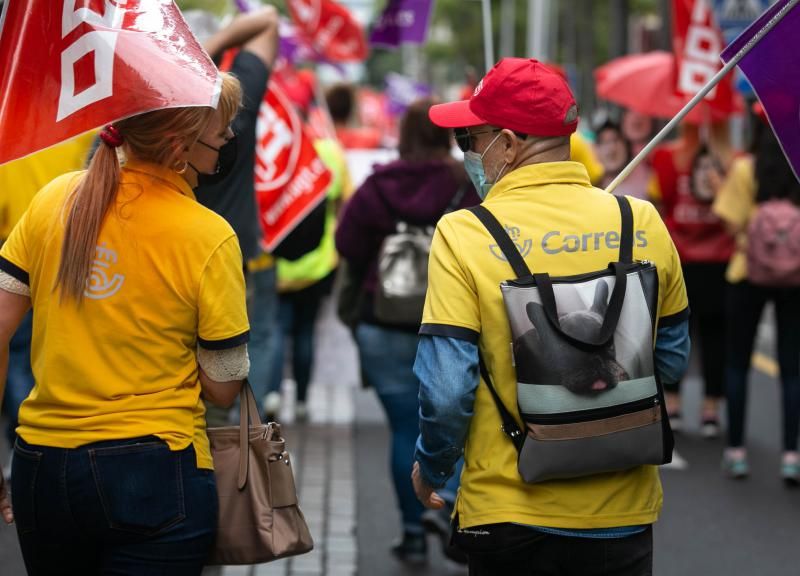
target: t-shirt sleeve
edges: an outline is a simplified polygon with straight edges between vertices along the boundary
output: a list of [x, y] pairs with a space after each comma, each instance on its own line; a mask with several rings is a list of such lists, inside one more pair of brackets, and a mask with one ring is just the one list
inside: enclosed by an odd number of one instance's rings
[[443, 218], [437, 227], [432, 243], [429, 261], [428, 287], [420, 334], [457, 338], [477, 344], [481, 329], [480, 315], [477, 292], [474, 283], [466, 272], [460, 259], [457, 239], [447, 218]]
[[735, 161], [717, 194], [712, 209], [715, 214], [737, 229], [741, 229], [747, 224], [755, 199], [755, 185], [753, 171], [753, 163], [751, 158], [740, 158]]
[[198, 344], [208, 350], [220, 350], [233, 348], [249, 341], [249, 326], [246, 305], [246, 296], [242, 256], [236, 236], [232, 235], [220, 245], [208, 259], [200, 280], [198, 307]]
[[0, 270], [1, 270], [26, 285], [30, 286], [29, 276], [30, 268], [30, 235], [29, 231], [31, 218], [31, 209], [28, 209], [12, 231], [0, 250]]

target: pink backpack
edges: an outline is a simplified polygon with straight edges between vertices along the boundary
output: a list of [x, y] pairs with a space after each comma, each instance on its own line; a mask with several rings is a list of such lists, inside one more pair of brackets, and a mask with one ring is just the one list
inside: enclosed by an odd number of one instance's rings
[[757, 285], [772, 287], [787, 287], [800, 286], [800, 208], [788, 199], [773, 199], [760, 204], [748, 227], [748, 246], [747, 250], [748, 276], [750, 282]]

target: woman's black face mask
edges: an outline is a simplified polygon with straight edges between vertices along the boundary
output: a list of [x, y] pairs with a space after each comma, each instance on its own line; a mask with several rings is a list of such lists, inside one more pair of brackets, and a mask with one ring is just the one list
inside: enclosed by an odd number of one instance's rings
[[215, 172], [209, 174], [200, 171], [190, 163], [189, 166], [197, 172], [198, 176], [198, 187], [202, 187], [217, 184], [226, 178], [232, 172], [238, 156], [238, 150], [237, 137], [234, 136], [218, 149], [200, 140], [197, 142], [219, 153]]

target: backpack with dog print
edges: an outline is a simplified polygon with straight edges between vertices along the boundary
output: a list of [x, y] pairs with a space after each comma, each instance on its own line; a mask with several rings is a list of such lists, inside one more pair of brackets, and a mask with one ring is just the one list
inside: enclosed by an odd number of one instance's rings
[[512, 335], [512, 358], [516, 372], [519, 416], [525, 426], [521, 429], [496, 392], [483, 359], [479, 368], [503, 419], [503, 431], [510, 437], [518, 451], [518, 469], [523, 479], [530, 483], [578, 477], [633, 468], [644, 464], [659, 465], [671, 461], [673, 438], [665, 408], [662, 387], [655, 374], [653, 347], [656, 319], [658, 285], [657, 270], [653, 263], [633, 261], [633, 215], [628, 199], [621, 195], [617, 199], [622, 217], [622, 224], [619, 260], [605, 269], [575, 276], [556, 278], [544, 273], [532, 273], [499, 221], [484, 206], [470, 208], [495, 239], [517, 277], [500, 285]]

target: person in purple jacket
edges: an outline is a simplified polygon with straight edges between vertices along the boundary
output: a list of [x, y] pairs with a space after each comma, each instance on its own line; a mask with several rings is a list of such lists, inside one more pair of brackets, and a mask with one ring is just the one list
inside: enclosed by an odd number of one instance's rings
[[[408, 470], [412, 462], [419, 429], [418, 381], [413, 372], [419, 325], [394, 325], [379, 321], [373, 313], [379, 254], [384, 238], [396, 231], [399, 222], [420, 226], [434, 226], [446, 211], [478, 204], [479, 199], [468, 179], [462, 164], [451, 156], [451, 139], [448, 131], [433, 125], [428, 118], [428, 111], [433, 101], [421, 100], [411, 105], [400, 123], [399, 160], [377, 167], [356, 192], [346, 206], [336, 232], [336, 248], [351, 270], [362, 279], [360, 304], [355, 332], [363, 374], [376, 391], [391, 427], [391, 472], [403, 524], [402, 539], [391, 549], [394, 556], [407, 563], [425, 562], [427, 554], [423, 516], [424, 508], [415, 496]], [[447, 519], [426, 515], [426, 526], [439, 532], [446, 544]], [[445, 501], [449, 493], [454, 501], [460, 475], [456, 473], [444, 493]], [[458, 551], [446, 547], [445, 554], [452, 558]]]

